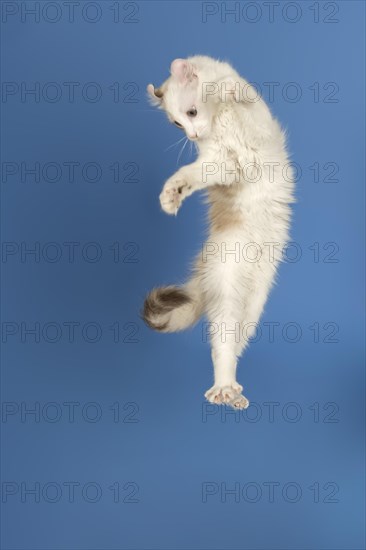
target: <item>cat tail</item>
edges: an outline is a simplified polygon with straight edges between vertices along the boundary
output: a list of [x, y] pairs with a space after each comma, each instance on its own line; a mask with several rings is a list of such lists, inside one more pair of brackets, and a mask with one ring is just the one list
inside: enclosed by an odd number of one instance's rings
[[144, 322], [151, 328], [161, 332], [175, 332], [184, 330], [198, 321], [203, 312], [203, 308], [200, 298], [200, 294], [197, 290], [196, 286], [193, 281], [183, 286], [168, 286], [153, 289], [148, 295], [145, 300], [142, 315]]

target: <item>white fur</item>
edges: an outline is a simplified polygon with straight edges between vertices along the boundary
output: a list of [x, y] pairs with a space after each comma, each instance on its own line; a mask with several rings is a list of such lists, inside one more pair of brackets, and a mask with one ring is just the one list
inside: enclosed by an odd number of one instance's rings
[[[196, 142], [200, 154], [196, 161], [179, 169], [164, 185], [160, 198], [162, 209], [169, 214], [176, 214], [183, 200], [196, 190], [207, 190], [211, 212], [222, 212], [221, 223], [211, 225], [204, 255], [198, 259], [191, 279], [183, 288], [191, 298], [191, 305], [178, 307], [170, 313], [168, 331], [182, 330], [205, 314], [210, 324], [212, 355], [214, 369], [214, 386], [205, 394], [208, 400], [215, 403], [227, 403], [243, 409], [250, 403], [241, 394], [242, 388], [236, 381], [237, 360], [245, 348], [254, 329], [242, 331], [242, 327], [258, 323], [275, 277], [276, 269], [281, 258], [281, 251], [287, 242], [291, 214], [289, 205], [293, 200], [293, 178], [286, 149], [285, 135], [262, 99], [257, 97], [254, 102], [255, 92], [243, 78], [228, 64], [201, 55], [184, 60], [175, 60], [172, 64], [170, 77], [160, 88], [164, 97], [156, 98], [153, 86], [148, 87], [155, 103], [166, 112], [170, 120], [181, 123], [188, 137]], [[257, 261], [248, 261], [249, 251], [260, 250]], [[185, 113], [194, 106], [197, 110], [197, 116], [192, 118]], [[256, 243], [257, 248], [248, 248], [244, 259], [243, 252], [248, 243]]]

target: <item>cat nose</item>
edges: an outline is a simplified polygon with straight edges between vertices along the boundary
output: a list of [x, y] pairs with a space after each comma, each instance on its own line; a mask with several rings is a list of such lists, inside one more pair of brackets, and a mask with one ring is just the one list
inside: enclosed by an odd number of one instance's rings
[[192, 141], [196, 141], [198, 139], [198, 135], [197, 132], [194, 134], [192, 134], [188, 135], [188, 138]]

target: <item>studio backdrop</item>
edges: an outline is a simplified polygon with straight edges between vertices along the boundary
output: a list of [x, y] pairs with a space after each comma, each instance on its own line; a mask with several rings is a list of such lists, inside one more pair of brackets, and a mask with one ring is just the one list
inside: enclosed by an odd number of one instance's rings
[[[7, 550], [243, 550], [358, 550], [364, 549], [364, 154], [364, 70], [365, 4], [358, 1], [237, 2], [80, 0], [1, 1], [1, 64], [2, 392], [2, 549]], [[290, 241], [266, 307], [248, 348], [239, 362], [238, 377], [251, 401], [244, 411], [207, 402], [203, 396], [213, 379], [206, 318], [187, 331], [175, 334], [160, 334], [149, 329], [140, 317], [145, 297], [154, 286], [183, 283], [206, 238], [207, 206], [202, 192], [186, 200], [176, 216], [165, 215], [158, 198], [164, 183], [178, 168], [196, 159], [195, 149], [189, 142], [182, 151], [181, 133], [148, 99], [145, 86], [165, 82], [173, 59], [202, 54], [228, 62], [257, 90], [287, 133], [288, 148], [296, 185]]]

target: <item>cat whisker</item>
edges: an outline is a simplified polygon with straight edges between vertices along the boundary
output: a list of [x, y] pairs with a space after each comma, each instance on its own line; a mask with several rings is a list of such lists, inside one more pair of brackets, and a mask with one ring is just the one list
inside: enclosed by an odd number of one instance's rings
[[188, 138], [185, 138], [185, 142], [182, 147], [178, 156], [177, 160], [177, 164], [178, 164], [185, 147], [186, 147], [188, 140]]
[[164, 152], [168, 151], [168, 150], [182, 142], [182, 141], [187, 138], [184, 137], [182, 138], [168, 147]]

